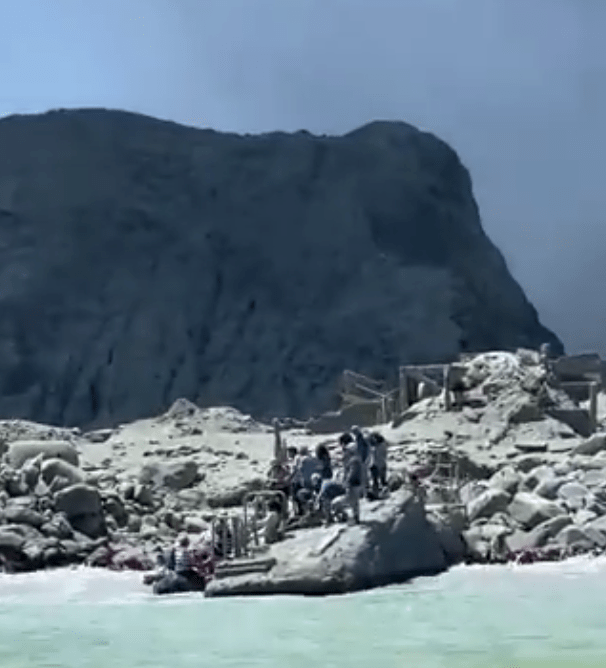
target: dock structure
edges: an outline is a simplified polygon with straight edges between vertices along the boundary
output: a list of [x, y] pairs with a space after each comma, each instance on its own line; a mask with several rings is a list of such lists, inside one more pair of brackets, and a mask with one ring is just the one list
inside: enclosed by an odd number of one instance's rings
[[[461, 353], [457, 361], [420, 365], [403, 365], [399, 367], [397, 387], [391, 387], [384, 381], [376, 380], [350, 370], [344, 371], [341, 378], [340, 391], [343, 412], [358, 406], [374, 405], [374, 411], [369, 411], [375, 424], [386, 423], [394, 419], [419, 400], [432, 396], [441, 396], [444, 410], [449, 411], [462, 407], [465, 388], [464, 379], [467, 364], [481, 353]], [[580, 432], [594, 433], [597, 427], [597, 398], [600, 390], [606, 386], [606, 364], [597, 353], [550, 358], [548, 347], [542, 346], [537, 358], [546, 371], [546, 382], [549, 386], [563, 390], [577, 404], [576, 408], [559, 409], [554, 417], [570, 423]], [[588, 408], [582, 408], [578, 405], [584, 401], [588, 402]]]

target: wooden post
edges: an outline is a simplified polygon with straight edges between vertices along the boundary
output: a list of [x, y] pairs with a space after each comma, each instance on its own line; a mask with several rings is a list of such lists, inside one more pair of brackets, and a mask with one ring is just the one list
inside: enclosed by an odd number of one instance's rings
[[399, 367], [399, 377], [400, 399], [400, 411], [402, 412], [406, 411], [409, 406], [408, 385], [408, 379], [406, 371], [406, 367]]
[[232, 516], [232, 529], [234, 541], [234, 549], [235, 557], [237, 558], [241, 557], [241, 541], [240, 524], [238, 516]]
[[597, 429], [597, 408], [598, 386], [598, 382], [592, 382], [589, 386], [589, 416], [591, 433], [595, 433]]
[[444, 406], [446, 411], [450, 411], [452, 409], [451, 392], [450, 394], [451, 381], [452, 369], [449, 363], [444, 369]]
[[386, 397], [382, 395], [381, 402], [381, 423], [384, 424], [387, 422], [387, 416]]
[[280, 431], [280, 424], [278, 419], [274, 418], [272, 422], [274, 430], [274, 460], [282, 464], [286, 459], [285, 454], [285, 450], [282, 446], [282, 441]]

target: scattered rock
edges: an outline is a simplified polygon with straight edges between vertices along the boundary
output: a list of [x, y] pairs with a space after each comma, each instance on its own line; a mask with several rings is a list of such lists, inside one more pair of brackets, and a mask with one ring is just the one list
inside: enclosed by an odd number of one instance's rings
[[494, 513], [504, 511], [508, 506], [511, 499], [511, 495], [504, 491], [499, 489], [488, 489], [477, 497], [470, 501], [467, 507], [467, 513], [469, 518], [472, 522], [478, 518], [491, 517]]
[[594, 455], [606, 449], [606, 433], [596, 433], [576, 446], [573, 451], [574, 454], [589, 455]]
[[550, 480], [555, 478], [555, 474], [552, 467], [547, 465], [538, 465], [540, 466], [533, 467], [521, 481], [521, 486], [524, 491], [532, 491], [542, 482], [546, 480]]
[[57, 493], [55, 497], [55, 504], [58, 511], [64, 512], [73, 528], [87, 536], [94, 538], [105, 534], [105, 525], [103, 515], [101, 498], [97, 489], [83, 484], [77, 484], [66, 488]]
[[186, 516], [183, 521], [183, 530], [189, 533], [202, 533], [207, 530], [209, 526], [203, 519], [193, 516]]
[[138, 481], [142, 484], [151, 484], [175, 490], [180, 490], [191, 486], [195, 481], [198, 475], [198, 466], [196, 462], [192, 460], [187, 460], [182, 462], [168, 463], [152, 463], [143, 465]]
[[569, 515], [565, 514], [561, 514], [543, 522], [534, 527], [528, 534], [528, 541], [525, 547], [532, 548], [544, 546], [547, 542], [555, 536], [565, 527], [571, 525], [571, 519]]
[[7, 451], [9, 464], [18, 470], [29, 458], [30, 460], [42, 454], [43, 459], [58, 458], [63, 460], [77, 467], [79, 463], [79, 458], [78, 453], [74, 446], [67, 441], [53, 440], [55, 441], [32, 441], [15, 441], [10, 444]]
[[47, 536], [54, 537], [61, 540], [73, 538], [73, 529], [64, 513], [57, 513], [50, 521], [42, 525], [41, 532]]
[[152, 490], [150, 486], [146, 484], [139, 484], [134, 487], [133, 498], [136, 502], [142, 505], [150, 507], [154, 505], [154, 500]]
[[522, 478], [518, 471], [517, 472], [513, 466], [509, 465], [499, 470], [490, 478], [489, 483], [490, 486], [504, 491], [511, 495], [515, 494]]
[[578, 525], [584, 525], [589, 523], [596, 519], [599, 516], [594, 512], [585, 508], [582, 508], [575, 513], [573, 519], [574, 523]]
[[529, 530], [547, 520], [562, 514], [563, 510], [558, 504], [547, 500], [533, 493], [525, 492], [518, 492], [514, 497], [508, 508], [509, 514], [524, 528]]
[[539, 452], [543, 453], [548, 451], [548, 444], [546, 443], [515, 442], [515, 448], [519, 451], [525, 453], [535, 453]]
[[563, 478], [559, 477], [551, 477], [553, 478], [545, 477], [534, 489], [534, 493], [548, 500], [553, 500], [557, 498], [559, 488], [567, 481]]
[[460, 497], [462, 503], [467, 506], [476, 498], [485, 492], [490, 488], [490, 484], [486, 481], [470, 481], [462, 486], [459, 493]]
[[123, 527], [127, 525], [128, 521], [128, 514], [123, 503], [117, 494], [111, 494], [103, 498], [103, 506], [105, 513], [109, 514], [115, 521], [118, 527]]
[[517, 459], [515, 463], [516, 468], [520, 471], [524, 473], [530, 472], [533, 469], [544, 463], [544, 459], [538, 456], [533, 454], [534, 455], [525, 455]]
[[84, 479], [80, 470], [75, 466], [60, 458], [48, 458], [41, 464], [41, 472], [42, 478], [46, 485], [51, 486], [56, 476], [60, 476], [66, 484], [63, 486], [66, 486], [83, 483]]
[[585, 503], [584, 500], [590, 491], [583, 485], [576, 482], [567, 482], [560, 486], [557, 493], [559, 498], [565, 501], [568, 507], [574, 510], [578, 510], [584, 507]]
[[509, 535], [512, 531], [501, 524], [486, 523], [486, 524], [475, 526], [463, 532], [463, 537], [472, 556], [480, 560], [484, 560], [487, 558], [489, 549], [491, 543], [496, 537]]
[[241, 506], [246, 495], [252, 491], [263, 489], [265, 485], [265, 481], [260, 478], [253, 479], [238, 486], [230, 489], [217, 491], [207, 496], [207, 502], [210, 508]]
[[583, 528], [575, 525], [571, 525], [563, 528], [557, 535], [554, 540], [555, 543], [567, 546], [575, 545], [579, 545], [588, 550], [592, 548], [595, 544], [595, 542]]
[[2, 511], [2, 517], [6, 523], [21, 524], [26, 524], [39, 529], [44, 523], [44, 518], [42, 514], [30, 508], [25, 508], [17, 506], [8, 507]]

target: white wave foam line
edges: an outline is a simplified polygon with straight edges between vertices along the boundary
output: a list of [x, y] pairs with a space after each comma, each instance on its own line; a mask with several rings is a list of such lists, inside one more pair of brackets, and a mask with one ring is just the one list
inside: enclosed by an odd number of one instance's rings
[[552, 574], [557, 573], [573, 575], [606, 571], [606, 556], [597, 556], [581, 555], [576, 557], [572, 557], [562, 561], [548, 561], [529, 564], [517, 564], [513, 563], [501, 564], [475, 564], [467, 565], [461, 564], [453, 567], [447, 573], [440, 577], [456, 576], [474, 572], [495, 573], [512, 572], [518, 574]]
[[85, 603], [125, 603], [149, 595], [149, 590], [142, 583], [142, 572], [114, 572], [102, 569], [79, 567], [72, 569], [59, 569], [12, 575], [0, 574], [0, 604], [38, 604]]

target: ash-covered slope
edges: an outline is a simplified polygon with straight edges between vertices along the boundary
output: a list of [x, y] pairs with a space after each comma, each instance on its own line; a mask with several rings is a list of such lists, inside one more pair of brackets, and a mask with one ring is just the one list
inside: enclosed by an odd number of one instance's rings
[[476, 350], [534, 346], [549, 340], [558, 351], [561, 343], [539, 323], [536, 312], [509, 273], [502, 257], [482, 229], [468, 173], [452, 149], [435, 137], [400, 122], [374, 122], [341, 137], [317, 137], [305, 132], [242, 136], [189, 128], [134, 114], [103, 110], [76, 110], [0, 119], [0, 415], [73, 425], [113, 423], [160, 412], [182, 395], [203, 405], [230, 404], [255, 415], [284, 414], [303, 417], [330, 406], [338, 374], [347, 367], [379, 378], [395, 374], [399, 363], [448, 360], [464, 346]]

